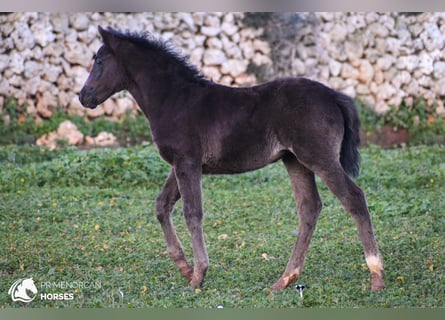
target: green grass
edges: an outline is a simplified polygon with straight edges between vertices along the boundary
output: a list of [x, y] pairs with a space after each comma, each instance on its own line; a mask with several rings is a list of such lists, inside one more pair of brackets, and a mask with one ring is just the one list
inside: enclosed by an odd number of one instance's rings
[[[33, 277], [38, 287], [41, 282], [100, 282], [101, 287], [73, 290], [49, 289], [44, 292], [74, 292], [75, 298], [71, 301], [32, 301], [30, 307], [213, 307], [220, 305], [231, 307], [445, 307], [445, 148], [432, 146], [390, 150], [371, 147], [362, 150], [362, 172], [357, 181], [366, 193], [379, 245], [385, 261], [387, 290], [371, 294], [369, 276], [354, 223], [323, 184], [318, 181], [324, 205], [300, 282], [306, 284], [303, 301], [292, 287], [272, 295], [269, 289], [284, 269], [297, 234], [298, 221], [287, 175], [280, 162], [258, 171], [236, 176], [210, 176], [203, 179], [205, 217], [204, 226], [211, 265], [203, 287], [198, 290], [190, 289], [167, 254], [163, 236], [154, 214], [155, 199], [168, 173], [168, 167], [160, 160], [154, 147], [147, 144], [140, 147], [81, 151], [71, 148], [52, 151], [30, 146], [0, 147], [0, 307], [21, 307], [22, 303], [12, 302], [7, 292], [13, 282], [20, 277]], [[178, 202], [173, 218], [187, 255], [191, 257], [190, 240]]]

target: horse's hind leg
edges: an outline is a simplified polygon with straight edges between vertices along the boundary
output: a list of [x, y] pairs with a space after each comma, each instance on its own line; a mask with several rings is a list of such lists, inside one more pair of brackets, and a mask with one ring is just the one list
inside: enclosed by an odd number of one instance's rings
[[160, 223], [166, 239], [167, 245], [167, 250], [171, 258], [177, 265], [182, 275], [189, 281], [191, 281], [193, 273], [193, 268], [188, 264], [174, 227], [171, 220], [171, 213], [175, 203], [180, 199], [180, 195], [175, 175], [172, 169], [156, 201], [156, 214], [157, 218]]
[[354, 219], [357, 225], [359, 234], [364, 250], [366, 261], [371, 273], [371, 290], [380, 290], [385, 288], [383, 277], [383, 262], [375, 240], [371, 219], [367, 206], [365, 196], [362, 190], [350, 179], [341, 166], [339, 162], [330, 166], [319, 167], [315, 171], [340, 201], [347, 212], [349, 212]]
[[288, 155], [282, 159], [289, 173], [293, 191], [298, 207], [299, 224], [298, 237], [292, 253], [286, 268], [283, 274], [279, 279], [272, 287], [273, 290], [277, 290], [284, 289], [297, 279], [303, 270], [303, 266], [306, 255], [316, 224], [322, 205], [318, 192], [315, 181], [314, 173], [306, 168], [292, 155]]

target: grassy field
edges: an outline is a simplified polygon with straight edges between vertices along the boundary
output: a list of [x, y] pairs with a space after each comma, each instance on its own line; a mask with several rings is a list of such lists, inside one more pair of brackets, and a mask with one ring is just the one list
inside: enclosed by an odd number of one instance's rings
[[[12, 302], [7, 292], [13, 281], [23, 277], [33, 277], [40, 293], [72, 292], [74, 299], [67, 301], [41, 301], [38, 295], [28, 307], [196, 307], [211, 308], [221, 305], [231, 307], [445, 307], [445, 147], [416, 147], [392, 150], [369, 147], [362, 150], [362, 171], [357, 181], [366, 193], [379, 245], [385, 261], [387, 290], [371, 294], [369, 276], [354, 223], [323, 184], [319, 184], [324, 206], [308, 255], [302, 277], [298, 282], [306, 285], [303, 301], [294, 288], [271, 294], [269, 287], [278, 279], [284, 269], [297, 234], [297, 219], [295, 206], [286, 172], [280, 162], [258, 171], [236, 176], [208, 176], [203, 181], [205, 217], [204, 225], [211, 265], [203, 288], [190, 290], [167, 255], [163, 236], [154, 214], [154, 201], [169, 170], [159, 158], [153, 145], [132, 148], [80, 151], [70, 148], [53, 151], [32, 147], [0, 147], [0, 307], [21, 307], [24, 303]], [[191, 257], [190, 239], [178, 204], [174, 212], [174, 221], [187, 253]], [[42, 288], [46, 282], [95, 284], [84, 288]]]

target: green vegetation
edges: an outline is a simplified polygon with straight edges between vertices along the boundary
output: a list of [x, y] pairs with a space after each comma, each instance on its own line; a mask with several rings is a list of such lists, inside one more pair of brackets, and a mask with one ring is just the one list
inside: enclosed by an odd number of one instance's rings
[[[147, 143], [138, 147], [81, 151], [71, 148], [52, 150], [30, 146], [7, 146], [0, 149], [0, 307], [21, 307], [24, 303], [12, 302], [7, 292], [13, 282], [22, 277], [33, 277], [38, 287], [41, 282], [100, 282], [100, 287], [61, 290], [56, 288], [40, 290], [45, 293], [74, 292], [73, 301], [42, 301], [38, 297], [28, 306], [91, 307], [214, 307], [219, 305], [233, 307], [444, 307], [445, 295], [445, 148], [437, 146], [425, 146], [391, 150], [370, 147], [362, 149], [362, 172], [357, 181], [366, 193], [380, 247], [385, 260], [387, 290], [371, 294], [369, 277], [354, 223], [323, 184], [318, 181], [324, 206], [308, 255], [302, 278], [297, 282], [306, 284], [303, 301], [293, 288], [272, 294], [269, 289], [284, 269], [297, 233], [296, 209], [285, 170], [280, 162], [258, 171], [236, 176], [208, 176], [203, 179], [204, 204], [206, 215], [204, 225], [211, 264], [203, 289], [190, 289], [168, 257], [163, 236], [154, 214], [155, 199], [169, 168], [160, 160], [154, 147]], [[180, 201], [172, 215], [187, 255], [191, 256], [190, 237], [182, 217]]]
[[356, 102], [359, 110], [362, 128], [365, 132], [371, 132], [379, 129], [384, 126], [389, 126], [396, 130], [399, 129], [406, 129], [410, 136], [409, 145], [434, 144], [445, 143], [445, 120], [435, 113], [435, 108], [428, 107], [424, 99], [420, 99], [411, 106], [403, 104], [398, 107], [392, 107], [387, 113], [379, 115], [370, 108], [365, 106], [358, 99]]
[[22, 107], [18, 106], [14, 99], [9, 99], [4, 105], [3, 110], [0, 114], [0, 145], [17, 144], [34, 144], [37, 139], [47, 133], [57, 130], [60, 123], [66, 120], [72, 121], [85, 136], [95, 136], [102, 131], [106, 131], [115, 135], [121, 145], [131, 145], [145, 141], [151, 141], [151, 136], [146, 118], [142, 115], [134, 117], [129, 114], [124, 115], [119, 121], [111, 121], [103, 117], [90, 120], [82, 116], [66, 114], [63, 110], [59, 110], [52, 115], [50, 119], [44, 119], [38, 124], [35, 123], [35, 119], [30, 115], [24, 116], [22, 112]]

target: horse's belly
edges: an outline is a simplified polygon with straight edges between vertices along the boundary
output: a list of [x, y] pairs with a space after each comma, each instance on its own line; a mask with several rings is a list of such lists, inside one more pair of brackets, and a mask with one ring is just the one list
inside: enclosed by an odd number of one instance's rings
[[261, 168], [282, 158], [285, 151], [280, 150], [273, 152], [243, 152], [227, 154], [220, 157], [210, 157], [204, 161], [202, 166], [204, 174], [233, 174], [246, 172], [256, 170]]

